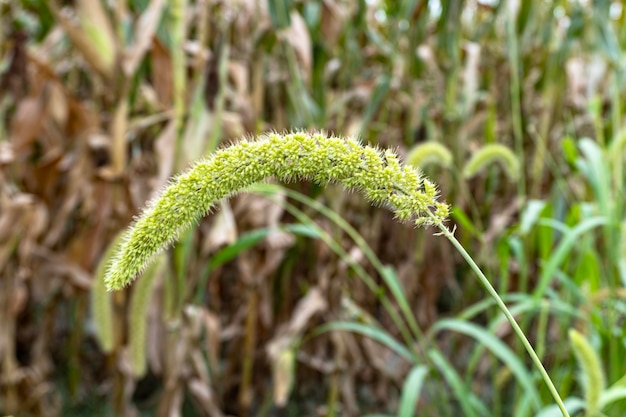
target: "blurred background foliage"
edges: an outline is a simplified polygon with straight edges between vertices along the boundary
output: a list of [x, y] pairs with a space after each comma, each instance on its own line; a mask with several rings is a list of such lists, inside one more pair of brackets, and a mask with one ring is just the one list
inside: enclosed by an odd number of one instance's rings
[[335, 187], [322, 189], [312, 184], [265, 184], [223, 203], [154, 264], [135, 285], [122, 292], [106, 294], [101, 279], [111, 247], [148, 199], [189, 163], [238, 138], [274, 130], [319, 129], [395, 149], [437, 182], [454, 211], [450, 224], [495, 285], [531, 339], [573, 415], [626, 416], [626, 215], [624, 205], [626, 10], [621, 1], [333, 0], [74, 0], [8, 0], [0, 4], [0, 414], [20, 416], [355, 416], [359, 415], [440, 416], [557, 416], [549, 395], [511, 329], [446, 240], [394, 221], [389, 213]]

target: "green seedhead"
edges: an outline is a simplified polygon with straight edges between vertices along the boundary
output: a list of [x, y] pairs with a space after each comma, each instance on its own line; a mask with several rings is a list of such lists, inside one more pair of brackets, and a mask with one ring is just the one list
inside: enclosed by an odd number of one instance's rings
[[587, 415], [592, 416], [596, 415], [600, 410], [600, 402], [601, 396], [606, 387], [606, 378], [603, 370], [601, 361], [594, 349], [583, 335], [574, 329], [570, 329], [569, 334], [570, 343], [575, 355], [581, 369], [581, 379], [584, 384]]
[[495, 163], [499, 163], [501, 167], [511, 181], [515, 181], [519, 178], [521, 169], [519, 160], [510, 148], [501, 144], [489, 144], [484, 146], [479, 150], [473, 154], [470, 160], [465, 166], [463, 174], [465, 178], [471, 178], [479, 173], [484, 171], [490, 166]]
[[406, 163], [423, 170], [428, 164], [435, 164], [448, 169], [452, 165], [453, 159], [452, 154], [447, 147], [440, 143], [432, 141], [429, 141], [424, 143], [414, 146], [409, 153], [407, 157]]
[[144, 269], [153, 257], [178, 237], [181, 232], [194, 224], [213, 207], [215, 203], [269, 177], [275, 177], [281, 181], [310, 180], [320, 184], [339, 183], [350, 189], [361, 191], [372, 204], [388, 206], [400, 221], [412, 220], [416, 225], [442, 225], [448, 215], [448, 204], [437, 201], [438, 193], [435, 184], [424, 178], [413, 168], [401, 165], [396, 154], [389, 150], [383, 151], [369, 146], [365, 146], [355, 139], [331, 137], [322, 134], [293, 133], [289, 134], [270, 134], [253, 141], [245, 140], [220, 150], [208, 158], [197, 163], [187, 172], [175, 178], [159, 197], [151, 202], [127, 233], [119, 251], [112, 261], [105, 278], [108, 290], [121, 289], [133, 281], [136, 275]]

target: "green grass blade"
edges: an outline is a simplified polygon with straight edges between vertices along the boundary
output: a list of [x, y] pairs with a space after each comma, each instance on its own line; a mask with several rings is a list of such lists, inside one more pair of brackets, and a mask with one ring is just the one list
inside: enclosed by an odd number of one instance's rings
[[594, 217], [583, 220], [575, 227], [566, 232], [547, 264], [543, 268], [539, 280], [533, 293], [534, 297], [539, 298], [543, 297], [558, 268], [573, 247], [578, 241], [581, 235], [599, 226], [606, 224], [606, 219], [603, 217]]
[[300, 202], [314, 209], [325, 216], [343, 230], [355, 243], [360, 248], [367, 259], [374, 267], [392, 293], [399, 307], [415, 338], [420, 339], [422, 335], [421, 331], [413, 313], [401, 284], [394, 269], [384, 265], [356, 229], [353, 227], [337, 213], [318, 201], [296, 191], [274, 184], [267, 184], [259, 183], [249, 188], [249, 191], [256, 192], [265, 195], [272, 195], [279, 192], [284, 193], [290, 198]]
[[104, 352], [109, 353], [114, 349], [114, 339], [113, 310], [111, 297], [111, 293], [107, 291], [104, 279], [105, 274], [115, 252], [119, 249], [124, 237], [124, 233], [119, 233], [112, 241], [107, 248], [99, 262], [94, 275], [92, 287], [90, 295], [91, 307], [91, 312], [95, 329], [96, 338]]
[[428, 372], [428, 368], [422, 364], [414, 367], [406, 378], [402, 392], [398, 417], [411, 417], [415, 415], [416, 408], [422, 386], [423, 386], [424, 380]]
[[601, 410], [607, 406], [618, 401], [622, 401], [626, 400], [626, 387], [622, 386], [613, 386], [602, 393], [599, 404]]
[[438, 350], [432, 349], [427, 353], [430, 359], [441, 374], [450, 387], [462, 410], [464, 417], [470, 417], [489, 416], [490, 414], [487, 408], [468, 388], [463, 382], [461, 378], [455, 369], [443, 355]]
[[335, 321], [318, 327], [312, 334], [312, 336], [331, 331], [347, 331], [359, 334], [369, 338], [387, 347], [399, 355], [412, 363], [417, 363], [417, 358], [414, 353], [409, 350], [388, 333], [381, 329], [370, 324], [365, 324], [343, 321]]
[[134, 287], [130, 305], [129, 318], [129, 339], [130, 361], [134, 375], [141, 377], [145, 374], [147, 365], [146, 356], [146, 346], [148, 313], [147, 313], [152, 296], [155, 280], [166, 266], [167, 261], [167, 257], [165, 253], [160, 253], [157, 257], [154, 263], [150, 264], [144, 273], [142, 279], [138, 281]]
[[541, 407], [540, 397], [531, 375], [517, 355], [505, 344], [499, 339], [485, 329], [469, 322], [452, 319], [446, 319], [437, 322], [432, 329], [433, 333], [443, 330], [447, 330], [459, 333], [473, 338], [486, 347], [499, 359], [508, 366], [519, 382], [534, 405], [537, 410]]
[[[250, 249], [258, 244], [272, 232], [272, 228], [261, 228], [242, 234], [238, 237], [236, 241], [222, 248], [212, 255], [200, 278], [195, 300], [197, 304], [201, 303], [204, 296], [204, 290], [210, 273], [220, 266], [230, 261], [246, 250]], [[284, 225], [279, 229], [289, 232], [293, 234], [315, 239], [320, 238], [319, 230], [309, 225], [296, 223]]]
[[546, 206], [547, 202], [543, 200], [531, 200], [527, 202], [520, 219], [519, 230], [522, 235], [528, 234], [532, 228], [537, 222], [541, 216], [541, 214]]
[[[584, 410], [585, 406], [585, 402], [581, 399], [577, 397], [568, 397], [563, 401], [566, 408], [571, 415], [575, 415], [580, 411]], [[535, 417], [561, 417], [562, 415], [561, 411], [557, 405], [551, 405], [542, 409]]]
[[368, 125], [381, 105], [383, 101], [390, 89], [391, 83], [391, 77], [387, 75], [380, 76], [380, 78], [367, 107], [366, 107], [362, 121], [360, 131], [358, 137], [366, 137], [365, 135]]
[[577, 165], [579, 169], [587, 178], [595, 195], [597, 203], [600, 209], [600, 213], [610, 217], [609, 211], [611, 206], [610, 195], [610, 187], [609, 175], [607, 167], [606, 159], [599, 145], [591, 139], [584, 138], [579, 141], [579, 147], [584, 157], [577, 161]]

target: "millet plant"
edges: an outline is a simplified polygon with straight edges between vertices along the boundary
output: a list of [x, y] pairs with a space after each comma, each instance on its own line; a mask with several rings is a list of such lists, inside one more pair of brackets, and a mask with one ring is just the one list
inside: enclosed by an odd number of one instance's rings
[[410, 221], [419, 226], [433, 226], [454, 245], [470, 266], [503, 313], [522, 342], [549, 389], [564, 417], [569, 415], [554, 385], [535, 351], [511, 313], [494, 288], [468, 253], [445, 224], [449, 211], [448, 205], [438, 200], [438, 191], [435, 184], [422, 176], [415, 168], [402, 166], [395, 152], [362, 145], [359, 140], [299, 132], [283, 135], [274, 133], [254, 140], [244, 140], [216, 152], [208, 158], [197, 163], [187, 172], [175, 178], [159, 197], [152, 201], [128, 231], [104, 278], [108, 290], [119, 290], [130, 284], [155, 256], [210, 210], [217, 201], [242, 191], [253, 184], [271, 177], [284, 181], [307, 180], [320, 184], [342, 183], [346, 188], [361, 191], [371, 204], [388, 206], [400, 221]]

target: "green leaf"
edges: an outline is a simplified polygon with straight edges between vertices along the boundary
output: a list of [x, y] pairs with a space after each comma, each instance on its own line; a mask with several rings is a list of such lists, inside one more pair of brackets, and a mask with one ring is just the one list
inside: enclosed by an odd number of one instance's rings
[[428, 371], [427, 367], [423, 365], [417, 365], [410, 372], [405, 381], [401, 396], [399, 414], [398, 412], [398, 417], [410, 417], [414, 416], [421, 389]]
[[260, 228], [240, 235], [235, 242], [224, 247], [215, 253], [211, 258], [209, 263], [209, 267], [212, 271], [219, 266], [224, 264], [235, 258], [241, 253], [246, 250], [257, 245], [260, 242], [267, 237], [271, 230], [270, 228]]
[[606, 219], [603, 217], [594, 217], [584, 220], [575, 227], [567, 230], [553, 254], [549, 259], [547, 263], [543, 268], [538, 283], [532, 296], [539, 298], [543, 297], [558, 268], [569, 253], [572, 248], [578, 241], [581, 235], [599, 226], [606, 224]]
[[463, 230], [471, 233], [475, 237], [479, 237], [480, 235], [479, 231], [475, 228], [474, 224], [467, 214], [458, 206], [453, 206], [451, 212], [451, 216], [455, 221]]
[[543, 200], [529, 200], [526, 205], [520, 217], [520, 224], [519, 228], [522, 235], [529, 233], [531, 229], [535, 224], [539, 218], [547, 202]]
[[91, 311], [94, 324], [96, 337], [103, 351], [109, 354], [114, 348], [113, 306], [112, 305], [111, 294], [107, 291], [104, 278], [107, 269], [115, 253], [122, 244], [124, 237], [124, 233], [120, 232], [110, 243], [100, 260], [96, 269], [93, 279], [92, 289], [90, 295], [91, 307]]
[[597, 143], [591, 139], [584, 138], [579, 141], [579, 147], [584, 157], [579, 159], [577, 164], [579, 169], [587, 178], [595, 195], [597, 203], [600, 209], [600, 213], [610, 217], [609, 211], [611, 206], [610, 195], [610, 185], [608, 169], [605, 156]]
[[293, 234], [313, 239], [319, 239], [321, 236], [319, 228], [313, 226], [308, 224], [296, 223], [291, 224], [283, 225], [283, 229]]
[[381, 329], [370, 324], [364, 324], [352, 322], [340, 321], [335, 321], [318, 327], [312, 334], [315, 335], [330, 331], [347, 331], [359, 334], [367, 337], [389, 348], [400, 356], [413, 363], [417, 363], [417, 359], [414, 353], [409, 350], [403, 345], [395, 339], [388, 333]]
[[453, 394], [459, 403], [463, 411], [463, 416], [468, 417], [489, 416], [490, 413], [485, 405], [468, 389], [455, 369], [441, 353], [434, 349], [428, 350], [428, 356], [452, 389]]
[[394, 268], [389, 266], [385, 266], [380, 270], [381, 274], [381, 277], [388, 287], [394, 297], [405, 317], [409, 322], [414, 332], [417, 331], [417, 324], [414, 320], [414, 315], [412, 310], [406, 297], [406, 293], [403, 288]]
[[600, 266], [601, 258], [596, 251], [591, 248], [587, 250], [580, 256], [575, 268], [574, 281], [580, 288], [581, 285], [588, 284], [587, 290], [591, 293], [594, 293], [598, 291], [602, 285], [601, 280], [601, 271]]
[[575, 165], [576, 161], [579, 157], [578, 151], [576, 145], [574, 141], [571, 137], [568, 136], [563, 138], [561, 142], [561, 146], [563, 153], [564, 158], [568, 164], [572, 166]]
[[142, 278], [134, 287], [130, 304], [129, 317], [129, 345], [131, 369], [135, 375], [140, 377], [145, 374], [147, 365], [146, 354], [147, 323], [148, 319], [147, 311], [151, 301], [155, 282], [157, 278], [167, 265], [167, 258], [165, 254], [161, 253], [157, 257], [154, 263], [150, 264], [144, 273]]
[[600, 409], [602, 410], [607, 406], [617, 401], [626, 400], [626, 387], [620, 386], [613, 386], [602, 393], [600, 400]]
[[289, 27], [291, 23], [290, 14], [291, 9], [292, 5], [292, 0], [268, 0], [268, 7], [270, 19], [274, 28], [279, 29], [283, 29]]
[[533, 403], [537, 410], [541, 407], [540, 397], [531, 375], [517, 355], [505, 344], [499, 339], [481, 327], [469, 322], [452, 319], [439, 320], [433, 327], [431, 331], [436, 332], [442, 330], [447, 330], [470, 336], [486, 347], [510, 369]]
[[[220, 266], [230, 261], [238, 256], [243, 252], [257, 245], [272, 232], [272, 228], [261, 228], [239, 235], [236, 241], [218, 250], [211, 258], [202, 275], [199, 280], [198, 291], [196, 295], [196, 303], [200, 303], [204, 296], [204, 292], [205, 284], [211, 272]], [[293, 234], [311, 238], [320, 238], [319, 230], [310, 225], [295, 223], [281, 226], [281, 230], [289, 232]]]
[[[577, 397], [568, 397], [563, 401], [566, 408], [570, 415], [574, 415], [581, 411], [585, 409], [585, 402], [581, 399]], [[562, 417], [562, 413], [557, 405], [549, 405], [541, 410], [535, 417]]]
[[391, 84], [391, 77], [387, 75], [381, 76], [375, 89], [374, 90], [367, 106], [364, 113], [359, 134], [360, 137], [365, 137], [364, 133], [366, 132], [366, 129], [371, 120], [389, 91]]

